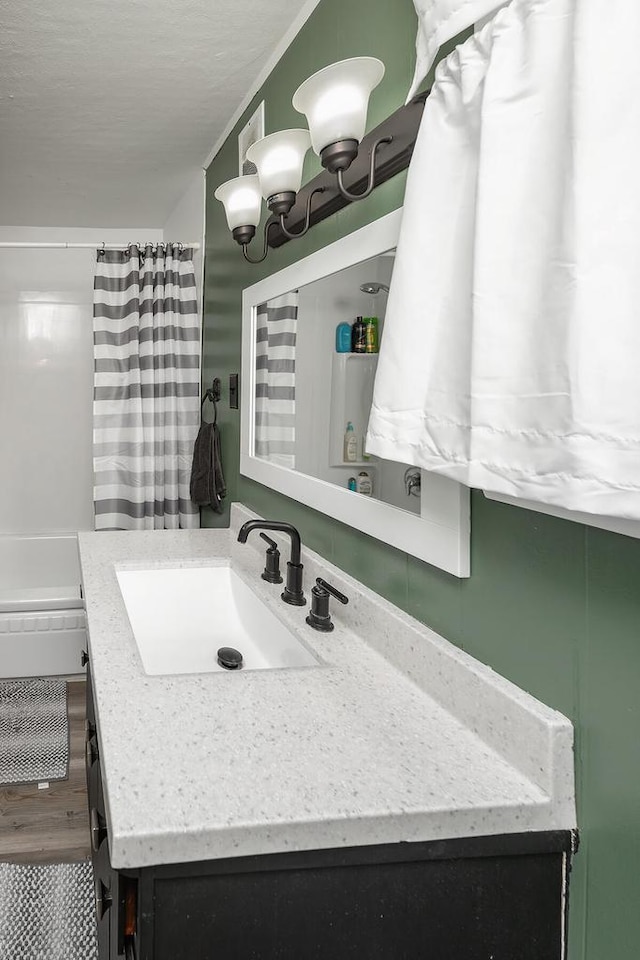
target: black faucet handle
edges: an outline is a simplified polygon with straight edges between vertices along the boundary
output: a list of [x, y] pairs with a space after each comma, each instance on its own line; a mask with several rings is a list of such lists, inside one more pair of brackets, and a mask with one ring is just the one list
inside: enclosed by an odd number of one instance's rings
[[266, 552], [265, 567], [261, 575], [262, 579], [270, 583], [281, 584], [283, 581], [280, 571], [280, 554], [277, 543], [272, 538], [261, 532], [260, 536], [269, 546]]
[[322, 578], [318, 577], [316, 580], [316, 584], [325, 591], [326, 591], [343, 604], [348, 604], [348, 598], [334, 587]]
[[312, 603], [310, 612], [305, 621], [313, 628], [322, 632], [330, 632], [335, 628], [331, 620], [329, 609], [330, 595], [344, 604], [348, 604], [348, 598], [333, 586], [321, 578], [316, 578], [316, 584], [312, 589]]
[[278, 550], [278, 543], [268, 536], [262, 531], [259, 535], [264, 541], [268, 543], [271, 549]]

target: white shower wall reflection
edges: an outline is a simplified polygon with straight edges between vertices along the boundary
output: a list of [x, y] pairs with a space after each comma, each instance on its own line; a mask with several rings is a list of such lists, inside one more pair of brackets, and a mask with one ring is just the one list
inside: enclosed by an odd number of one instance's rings
[[[42, 300], [42, 295], [36, 292], [24, 292], [21, 296], [20, 308], [24, 318], [26, 338], [30, 342], [39, 340], [44, 341], [43, 348], [49, 348], [49, 343], [54, 337], [54, 319], [56, 311], [56, 305], [46, 300]], [[49, 358], [43, 357], [45, 361]]]

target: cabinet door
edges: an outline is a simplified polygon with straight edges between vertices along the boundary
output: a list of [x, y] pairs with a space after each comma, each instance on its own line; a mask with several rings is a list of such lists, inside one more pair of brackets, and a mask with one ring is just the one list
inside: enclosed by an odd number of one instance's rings
[[85, 729], [85, 760], [90, 827], [91, 852], [94, 880], [94, 898], [97, 929], [99, 960], [110, 960], [111, 942], [111, 918], [114, 911], [115, 890], [114, 877], [110, 864], [103, 793], [100, 769], [97, 728], [96, 730], [90, 666], [87, 667], [87, 717]]
[[502, 856], [391, 863], [313, 863], [323, 857], [310, 852], [307, 866], [293, 869], [259, 869], [260, 864], [228, 864], [225, 873], [195, 876], [179, 875], [155, 877], [151, 901], [154, 920], [152, 960], [455, 960], [561, 960], [563, 916], [563, 855]]
[[100, 850], [92, 857], [94, 877], [94, 899], [95, 903], [99, 960], [111, 960], [111, 919], [114, 906], [114, 898], [113, 879], [108, 854], [108, 845], [106, 839], [101, 845]]

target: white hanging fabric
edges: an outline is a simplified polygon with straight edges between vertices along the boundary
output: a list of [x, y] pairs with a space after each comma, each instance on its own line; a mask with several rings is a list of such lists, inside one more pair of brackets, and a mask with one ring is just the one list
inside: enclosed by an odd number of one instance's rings
[[418, 18], [418, 30], [416, 42], [416, 64], [414, 76], [408, 99], [414, 96], [429, 70], [441, 46], [471, 26], [491, 15], [504, 4], [506, 0], [413, 0]]
[[473, 487], [590, 513], [640, 519], [640, 112], [640, 4], [626, 0], [514, 0], [438, 66], [409, 172], [403, 217], [380, 354], [367, 445], [369, 453], [436, 471]]

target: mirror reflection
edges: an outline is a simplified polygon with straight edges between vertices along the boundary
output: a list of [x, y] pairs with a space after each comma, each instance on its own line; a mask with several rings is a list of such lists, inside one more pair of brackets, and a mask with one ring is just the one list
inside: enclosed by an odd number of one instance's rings
[[255, 457], [351, 490], [354, 496], [370, 497], [420, 515], [420, 470], [410, 465], [383, 460], [368, 455], [365, 442], [380, 343], [383, 337], [386, 306], [394, 259], [392, 250], [258, 305], [257, 310], [256, 337]]

